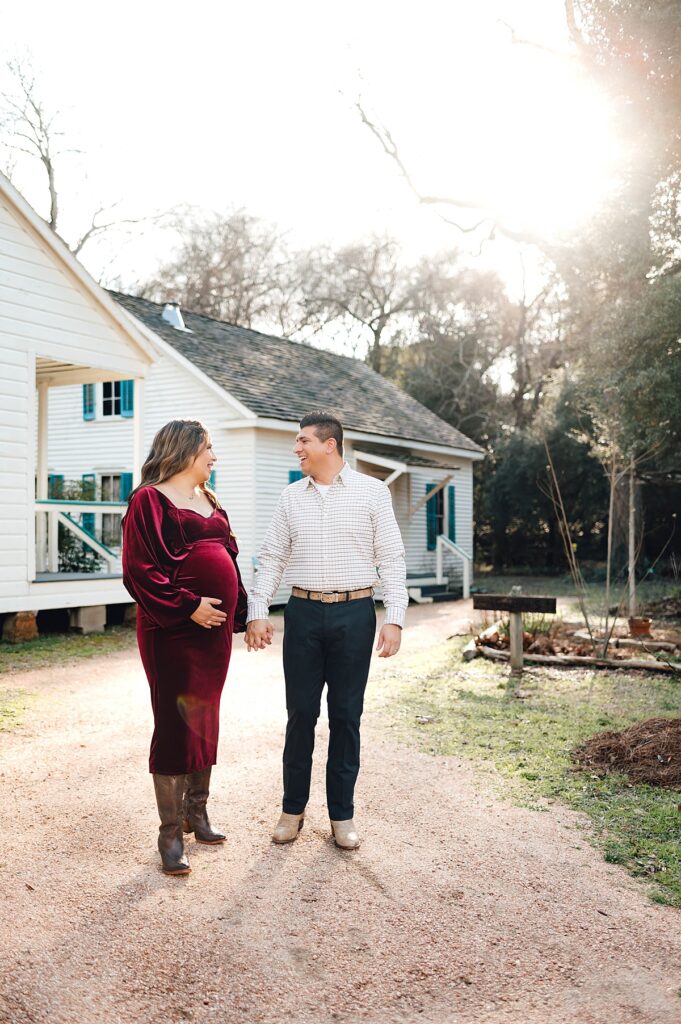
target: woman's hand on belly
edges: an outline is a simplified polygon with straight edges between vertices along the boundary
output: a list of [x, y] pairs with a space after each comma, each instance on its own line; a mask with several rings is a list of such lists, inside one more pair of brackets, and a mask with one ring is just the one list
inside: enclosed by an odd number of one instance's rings
[[191, 619], [203, 628], [210, 629], [214, 626], [220, 626], [227, 620], [227, 615], [215, 606], [222, 604], [222, 599], [207, 597], [202, 597], [201, 602], [193, 614], [191, 615]]

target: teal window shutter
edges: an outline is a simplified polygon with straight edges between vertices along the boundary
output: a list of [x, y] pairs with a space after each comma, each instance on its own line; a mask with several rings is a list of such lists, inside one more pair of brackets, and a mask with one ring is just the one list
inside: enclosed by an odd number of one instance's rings
[[216, 486], [216, 472], [214, 468], [210, 474], [208, 482], [208, 486], [214, 491]]
[[84, 420], [94, 420], [95, 416], [95, 384], [84, 384], [82, 387], [82, 395], [83, 417]]
[[[82, 492], [83, 500], [88, 501], [94, 501], [96, 496], [96, 477], [94, 473], [82, 474]], [[95, 526], [95, 514], [88, 512], [81, 515], [81, 524], [84, 529], [91, 534], [94, 534]]]
[[[427, 545], [427, 550], [431, 551], [436, 549], [437, 533], [437, 501], [438, 495], [436, 494], [427, 500], [426, 505]], [[426, 484], [426, 494], [438, 484], [432, 483]]]
[[64, 476], [61, 474], [48, 474], [48, 498], [53, 499], [58, 499], [63, 498], [63, 492]]
[[300, 470], [289, 470], [289, 484], [293, 483], [303, 478], [304, 473]]
[[131, 418], [134, 413], [134, 384], [133, 380], [126, 380], [121, 382], [120, 387], [120, 416]]
[[455, 500], [455, 486], [451, 485], [448, 488], [448, 537], [452, 542], [456, 542], [456, 523]]
[[131, 491], [132, 491], [133, 477], [131, 472], [124, 472], [120, 474], [120, 501], [126, 501]]

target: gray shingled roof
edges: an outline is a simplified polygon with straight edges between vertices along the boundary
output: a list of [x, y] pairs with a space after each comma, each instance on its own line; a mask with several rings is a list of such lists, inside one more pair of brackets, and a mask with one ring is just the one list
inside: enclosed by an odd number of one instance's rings
[[292, 341], [235, 326], [183, 310], [184, 323], [191, 333], [181, 332], [162, 319], [163, 304], [112, 291], [117, 302], [255, 414], [295, 422], [312, 409], [323, 408], [338, 415], [345, 428], [377, 435], [450, 446], [475, 452], [483, 451], [478, 445], [361, 361]]
[[452, 469], [450, 465], [441, 459], [425, 457], [408, 450], [390, 448], [363, 442], [354, 442], [353, 447], [353, 452], [358, 455], [366, 454], [378, 456], [396, 462], [401, 462], [411, 466], [423, 468]]

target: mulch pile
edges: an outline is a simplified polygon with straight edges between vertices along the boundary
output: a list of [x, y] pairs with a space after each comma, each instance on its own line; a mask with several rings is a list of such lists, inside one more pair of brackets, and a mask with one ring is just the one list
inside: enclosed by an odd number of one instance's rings
[[597, 734], [573, 751], [572, 756], [579, 768], [602, 774], [613, 772], [624, 773], [634, 782], [681, 790], [681, 718], [651, 718], [620, 732], [608, 731]]
[[681, 619], [681, 597], [677, 597], [667, 596], [655, 601], [647, 602], [645, 606], [645, 613], [657, 618], [662, 618]]

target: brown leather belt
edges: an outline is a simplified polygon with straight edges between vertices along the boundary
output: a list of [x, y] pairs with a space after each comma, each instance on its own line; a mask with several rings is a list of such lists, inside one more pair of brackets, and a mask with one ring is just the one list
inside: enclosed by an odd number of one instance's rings
[[329, 592], [311, 591], [293, 586], [292, 589], [292, 596], [308, 600], [317, 601], [324, 603], [338, 603], [363, 598], [372, 597], [374, 592], [372, 587], [359, 590], [338, 592]]

